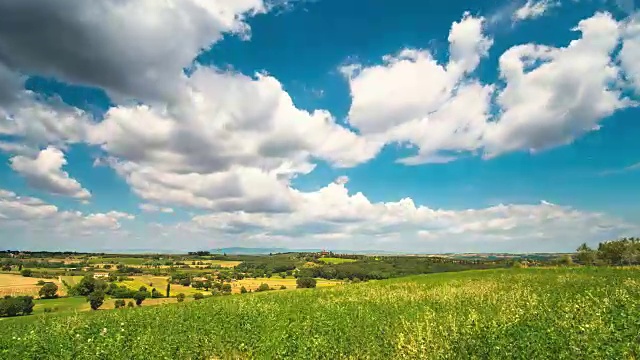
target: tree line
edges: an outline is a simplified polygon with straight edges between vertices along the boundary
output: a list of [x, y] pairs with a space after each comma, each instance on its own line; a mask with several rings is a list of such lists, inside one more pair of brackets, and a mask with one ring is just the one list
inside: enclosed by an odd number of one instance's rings
[[577, 248], [575, 256], [577, 262], [583, 265], [590, 265], [601, 266], [606, 265], [621, 266], [640, 265], [640, 238], [629, 237], [616, 240], [608, 241], [599, 243], [597, 249], [593, 249], [585, 243], [581, 245]]

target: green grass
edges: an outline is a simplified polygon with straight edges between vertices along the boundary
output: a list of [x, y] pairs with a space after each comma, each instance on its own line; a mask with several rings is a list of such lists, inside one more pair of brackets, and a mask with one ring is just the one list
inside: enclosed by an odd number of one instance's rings
[[327, 257], [326, 257], [318, 259], [321, 261], [328, 264], [338, 264], [354, 262], [357, 260], [351, 259], [335, 258]]
[[80, 313], [67, 316], [34, 316], [31, 322], [3, 321], [0, 327], [0, 358], [27, 359], [45, 356], [58, 359], [148, 359], [151, 352], [158, 359], [221, 359], [242, 358], [275, 359], [545, 359], [637, 359], [640, 355], [640, 269], [582, 268], [473, 271], [427, 275], [317, 289], [282, 291], [215, 297], [188, 303], [144, 308]]
[[34, 300], [35, 305], [33, 314], [37, 314], [44, 313], [45, 308], [57, 309], [56, 312], [81, 311], [87, 311], [90, 307], [85, 297], [66, 297], [64, 298], [51, 299], [41, 300]]

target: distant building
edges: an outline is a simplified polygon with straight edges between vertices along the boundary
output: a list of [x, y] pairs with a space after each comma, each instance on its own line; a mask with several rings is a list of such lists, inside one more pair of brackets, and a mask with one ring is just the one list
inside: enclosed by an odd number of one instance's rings
[[109, 274], [107, 273], [96, 273], [92, 276], [96, 279], [101, 278], [108, 278]]

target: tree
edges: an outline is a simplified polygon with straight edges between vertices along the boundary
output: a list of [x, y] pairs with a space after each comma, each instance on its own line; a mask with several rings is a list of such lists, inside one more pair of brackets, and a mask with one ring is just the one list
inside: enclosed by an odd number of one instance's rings
[[178, 302], [182, 302], [184, 301], [186, 296], [185, 295], [184, 293], [179, 293], [176, 297]]
[[578, 262], [584, 265], [593, 265], [595, 262], [597, 258], [597, 253], [593, 250], [585, 243], [583, 243], [577, 250], [577, 255], [576, 255]]
[[124, 308], [126, 304], [124, 299], [116, 299], [114, 303], [114, 307], [117, 309]]
[[153, 288], [151, 293], [151, 297], [154, 298], [161, 298], [163, 297], [161, 293], [154, 288]]
[[78, 284], [74, 287], [73, 292], [78, 295], [83, 296], [87, 296], [96, 290], [96, 281], [92, 275], [88, 274], [83, 277]]
[[20, 271], [20, 272], [23, 277], [32, 277], [33, 275], [33, 274], [32, 270], [28, 269], [24, 269]]
[[11, 271], [12, 269], [11, 265], [7, 264], [6, 264], [2, 266], [2, 271]]
[[194, 297], [194, 300], [200, 300], [204, 298], [204, 295], [201, 293], [195, 293], [193, 297]]
[[40, 298], [47, 299], [56, 298], [57, 296], [58, 287], [55, 283], [51, 282], [48, 282], [43, 285], [39, 291], [39, 294]]
[[284, 290], [288, 288], [284, 285], [281, 285], [280, 288], [280, 290]]
[[147, 292], [147, 288], [145, 286], [141, 286], [139, 289], [140, 292]]
[[315, 288], [317, 283], [315, 279], [310, 277], [301, 277], [296, 280], [297, 288]]
[[166, 288], [166, 297], [169, 298], [170, 296], [171, 284], [172, 283], [168, 282]]
[[87, 301], [90, 303], [91, 309], [96, 310], [104, 303], [105, 296], [104, 292], [103, 292], [99, 290], [91, 293], [87, 296]]
[[135, 301], [136, 305], [141, 306], [142, 302], [148, 297], [148, 293], [145, 291], [139, 291], [134, 294], [133, 298]]
[[240, 290], [240, 293], [243, 294], [247, 293], [247, 290], [243, 285]]
[[[111, 282], [115, 282], [119, 279], [118, 278], [116, 274], [112, 272], [113, 273], [109, 273], [108, 277], [108, 281]], [[105, 266], [106, 268], [106, 265]]]
[[129, 301], [127, 305], [127, 307], [132, 308], [135, 306], [133, 301]]

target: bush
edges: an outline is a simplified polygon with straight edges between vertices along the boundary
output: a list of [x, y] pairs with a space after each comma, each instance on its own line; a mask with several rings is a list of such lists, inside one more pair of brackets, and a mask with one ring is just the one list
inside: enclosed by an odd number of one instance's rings
[[204, 298], [204, 295], [201, 293], [196, 293], [193, 296], [195, 301], [196, 300], [200, 300]]
[[45, 299], [49, 299], [58, 297], [57, 296], [58, 287], [55, 283], [49, 282], [43, 285], [39, 291], [39, 294], [40, 298]]
[[268, 284], [264, 283], [262, 283], [256, 290], [256, 292], [260, 292], [267, 291], [271, 290], [271, 289]]
[[240, 293], [243, 294], [247, 293], [247, 290], [243, 285], [240, 290]]
[[32, 313], [34, 305], [33, 297], [29, 296], [20, 296], [16, 297], [6, 296], [0, 300], [0, 317], [9, 317], [21, 315], [27, 315]]
[[21, 271], [21, 275], [24, 277], [32, 277], [33, 275], [33, 271], [29, 269], [24, 269]]
[[98, 290], [93, 292], [87, 296], [87, 300], [90, 304], [92, 310], [97, 310], [104, 302], [105, 296], [104, 292]]
[[317, 283], [315, 279], [310, 277], [301, 277], [296, 280], [297, 288], [315, 288]]
[[114, 303], [114, 307], [117, 309], [122, 308], [124, 308], [126, 304], [125, 305], [125, 300], [121, 299], [116, 299]]
[[45, 285], [45, 281], [43, 280], [38, 280], [38, 283], [37, 281], [36, 285], [41, 286]]
[[179, 293], [176, 297], [178, 302], [182, 302], [184, 301], [186, 296], [185, 295], [184, 293]]
[[133, 301], [129, 301], [127, 305], [129, 308], [133, 308], [135, 306]]
[[280, 290], [285, 290], [288, 288], [284, 285], [281, 285], [280, 288]]
[[222, 285], [221, 290], [222, 292], [226, 294], [230, 294], [232, 292], [232, 288], [231, 284], [226, 283]]

